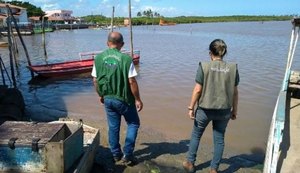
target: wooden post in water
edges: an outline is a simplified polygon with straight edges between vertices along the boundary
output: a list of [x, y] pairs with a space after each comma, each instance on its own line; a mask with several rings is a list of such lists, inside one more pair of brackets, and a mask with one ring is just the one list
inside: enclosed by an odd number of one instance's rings
[[44, 23], [45, 25], [45, 19], [43, 15], [42, 18], [42, 41], [44, 52], [45, 58], [47, 63], [47, 53], [46, 49], [45, 36], [45, 28]]
[[7, 22], [6, 20], [8, 28], [7, 30], [7, 34], [9, 46], [9, 51], [10, 63], [11, 75], [13, 82], [14, 89], [15, 88], [17, 88], [16, 80], [14, 70], [14, 62], [12, 53], [13, 51], [13, 44], [11, 38], [11, 30], [12, 32], [11, 23], [11, 17], [13, 17], [8, 15], [7, 18]]
[[111, 26], [110, 24], [111, 28], [110, 31], [113, 32], [114, 18], [114, 7], [113, 5], [112, 13], [111, 22]]
[[1, 74], [2, 76], [4, 81], [3, 82], [4, 85], [6, 85], [5, 83], [4, 70], [5, 72], [5, 73], [10, 83], [12, 83], [11, 78], [10, 80], [9, 74], [1, 57], [0, 55], [0, 61], [1, 71], [2, 69]]
[[130, 37], [130, 54], [133, 59], [133, 39], [132, 26], [131, 11], [131, 0], [129, 0], [129, 8], [128, 6], [129, 10], [129, 23]]
[[2, 59], [0, 54], [0, 67], [2, 79], [2, 82], [5, 87], [6, 84], [4, 74], [3, 70], [4, 72], [4, 65], [2, 68], [2, 62], [3, 64]]
[[11, 52], [10, 52], [12, 57], [14, 61], [14, 64], [18, 72], [18, 65], [16, 56], [17, 46], [16, 40], [14, 36], [13, 29], [11, 25], [11, 21], [12, 22], [10, 17], [9, 17], [10, 15], [8, 9], [7, 11], [7, 21], [9, 21], [9, 23], [7, 23], [7, 27], [10, 32], [10, 35], [8, 36], [11, 42], [10, 47], [11, 45]]
[[[11, 10], [9, 6], [7, 5], [6, 4], [7, 10], [9, 13], [11, 18], [15, 25], [17, 33], [23, 46], [26, 56], [27, 60], [29, 66], [31, 66], [31, 63], [27, 49], [23, 39], [20, 33], [20, 31], [17, 24], [16, 19], [15, 19]], [[34, 75], [34, 74], [31, 70], [31, 75], [33, 79]]]

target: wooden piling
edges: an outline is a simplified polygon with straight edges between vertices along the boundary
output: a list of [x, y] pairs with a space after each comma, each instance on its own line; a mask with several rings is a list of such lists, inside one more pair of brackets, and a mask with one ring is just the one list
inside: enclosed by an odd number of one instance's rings
[[7, 34], [9, 46], [9, 52], [11, 71], [11, 75], [13, 82], [14, 89], [15, 88], [17, 88], [16, 80], [14, 70], [14, 65], [12, 52], [13, 52], [12, 44], [11, 35], [12, 28], [11, 27], [11, 16], [8, 16], [6, 21], [7, 23], [8, 28], [7, 32], [8, 36]]
[[46, 59], [46, 63], [48, 58], [47, 55], [46, 47], [46, 43], [45, 39], [46, 41], [45, 36], [45, 26], [44, 25], [45, 19], [43, 15], [42, 20], [42, 41], [44, 52], [44, 54]]
[[132, 58], [133, 56], [133, 39], [132, 26], [131, 11], [131, 0], [129, 0], [129, 8], [128, 6], [129, 10], [129, 23], [130, 37], [130, 54]]
[[[15, 26], [16, 30], [21, 42], [25, 52], [27, 60], [29, 66], [31, 66], [31, 63], [27, 49], [23, 39], [20, 33], [20, 31], [15, 18], [14, 17], [12, 11], [8, 5], [6, 5], [7, 9], [7, 11], [8, 11], [10, 15], [9, 15], [13, 22]], [[31, 75], [33, 79], [34, 75], [34, 74], [31, 70]]]
[[114, 18], [114, 7], [113, 5], [112, 13], [111, 22], [111, 26], [110, 24], [111, 28], [110, 31], [113, 32]]
[[4, 75], [4, 71], [3, 73], [4, 69], [4, 65], [2, 68], [2, 59], [0, 55], [0, 67], [2, 79], [2, 82], [5, 87], [6, 84]]

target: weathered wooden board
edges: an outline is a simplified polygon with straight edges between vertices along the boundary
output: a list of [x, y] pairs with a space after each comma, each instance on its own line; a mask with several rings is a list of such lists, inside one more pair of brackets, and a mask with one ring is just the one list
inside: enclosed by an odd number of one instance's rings
[[[32, 143], [32, 139], [36, 139], [39, 138], [39, 146], [42, 147], [54, 137], [60, 130], [65, 128], [66, 124], [56, 124], [50, 125], [47, 123], [24, 122], [20, 121], [5, 121], [0, 127], [0, 146], [7, 146], [10, 139], [14, 138], [18, 138], [15, 142], [15, 146], [30, 146], [31, 148]], [[62, 140], [63, 138], [59, 139]]]
[[81, 159], [73, 173], [86, 173], [91, 171], [93, 165], [96, 152], [97, 149], [99, 145], [100, 139], [100, 134], [99, 130], [85, 125], [83, 126], [84, 128], [84, 154]]
[[298, 71], [291, 71], [290, 78], [289, 82], [292, 84], [299, 84], [300, 86], [300, 72]]

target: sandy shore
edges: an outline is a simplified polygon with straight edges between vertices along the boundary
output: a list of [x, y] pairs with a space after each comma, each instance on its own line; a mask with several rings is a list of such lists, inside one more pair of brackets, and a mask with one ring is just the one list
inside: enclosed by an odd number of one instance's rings
[[[146, 125], [142, 125], [139, 130], [139, 132], [134, 153], [140, 163], [134, 166], [126, 166], [118, 163], [114, 164], [107, 140], [107, 125], [105, 116], [101, 115], [93, 118], [89, 117], [83, 122], [86, 124], [100, 129], [100, 143], [96, 155], [93, 168], [91, 173], [107, 173], [111, 172], [118, 173], [179, 173], [184, 171], [181, 165], [185, 159], [186, 153], [188, 150], [188, 140], [182, 140], [172, 139], [165, 135], [167, 133], [161, 132]], [[226, 144], [222, 162], [220, 166], [220, 172], [227, 173], [235, 172], [242, 173], [255, 173], [262, 172], [262, 163], [251, 159], [252, 156], [237, 154], [234, 149], [227, 145]], [[205, 141], [201, 141], [201, 146], [199, 149], [196, 164], [196, 172], [209, 172], [210, 161], [212, 157], [212, 148], [211, 144], [206, 144]], [[59, 118], [55, 116], [61, 115], [65, 116], [65, 112], [51, 109], [51, 110], [39, 105], [33, 105], [27, 108], [28, 112], [33, 120], [41, 117], [39, 116], [47, 114], [47, 118]], [[124, 138], [126, 134], [126, 126], [124, 120], [122, 122], [120, 144], [124, 145]], [[82, 115], [69, 112], [68, 117], [72, 119], [83, 119]]]
[[[118, 163], [114, 164], [108, 147], [107, 138], [106, 122], [101, 122], [97, 123], [100, 130], [101, 136], [98, 152], [95, 159], [95, 163], [93, 168], [92, 173], [106, 172], [125, 173], [177, 173], [184, 172], [181, 165], [185, 158], [188, 147], [189, 140], [179, 140], [169, 139], [161, 133], [150, 128], [146, 127], [141, 127], [138, 136], [136, 145], [135, 154], [139, 162], [136, 166], [128, 167]], [[224, 154], [223, 160], [219, 171], [228, 173], [233, 172], [247, 173], [262, 172], [262, 164], [248, 159], [247, 157], [234, 155], [234, 150], [226, 148]], [[208, 172], [212, 153], [211, 154], [212, 147], [202, 143], [196, 162], [196, 172]], [[122, 125], [121, 138], [121, 144], [123, 144], [125, 133], [126, 135], [126, 127]]]

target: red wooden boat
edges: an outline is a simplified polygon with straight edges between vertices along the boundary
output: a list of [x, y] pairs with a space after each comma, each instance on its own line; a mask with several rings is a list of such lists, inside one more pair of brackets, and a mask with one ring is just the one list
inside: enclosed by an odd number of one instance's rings
[[[29, 69], [34, 72], [41, 76], [46, 77], [55, 77], [79, 74], [90, 72], [92, 71], [93, 64], [94, 62], [94, 57], [98, 54], [102, 52], [100, 51], [93, 51], [95, 52], [90, 52], [80, 53], [80, 59], [85, 58], [84, 60], [67, 61], [67, 62], [49, 64], [41, 65], [34, 65], [28, 66]], [[133, 61], [134, 65], [140, 64], [139, 63], [140, 55], [138, 50], [134, 52]], [[128, 53], [128, 51], [121, 51], [124, 53]]]
[[87, 60], [82, 60], [70, 61], [66, 62], [49, 64], [43, 65], [36, 65], [28, 66], [29, 69], [34, 72], [41, 76], [48, 77], [56, 77], [68, 75], [78, 74], [85, 73], [93, 71], [92, 70], [94, 59], [85, 59]]

